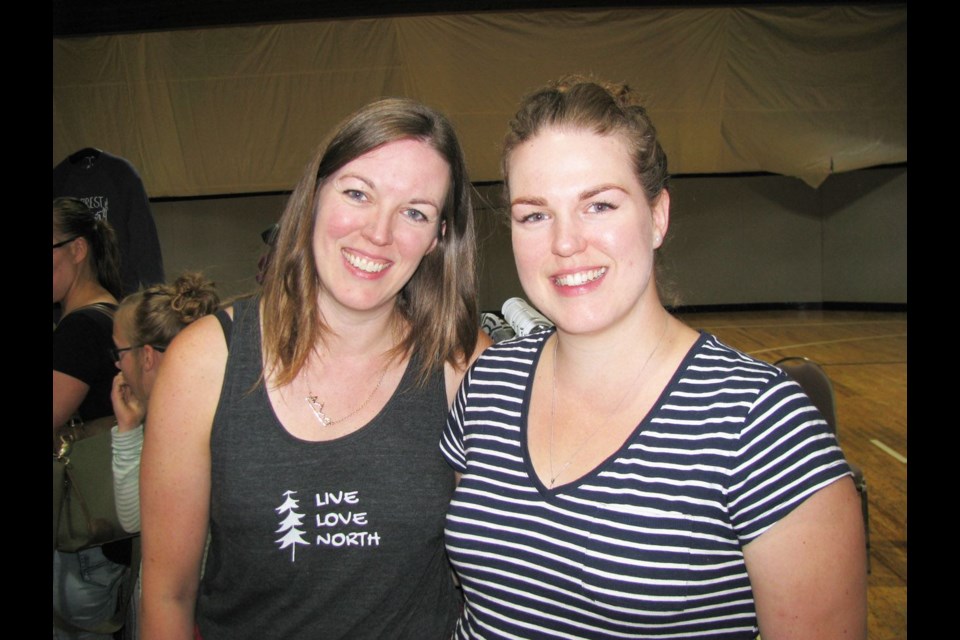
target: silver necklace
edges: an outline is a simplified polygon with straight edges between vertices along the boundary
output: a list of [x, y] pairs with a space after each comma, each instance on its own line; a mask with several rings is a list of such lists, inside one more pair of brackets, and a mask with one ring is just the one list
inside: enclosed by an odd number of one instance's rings
[[311, 409], [323, 428], [329, 426], [345, 421], [358, 413], [367, 405], [381, 385], [385, 377], [389, 364], [389, 362], [383, 369], [376, 385], [363, 402], [351, 412], [345, 416], [338, 419], [333, 419], [322, 410], [326, 402], [319, 400], [318, 396], [308, 389], [308, 395], [303, 398]]
[[585, 444], [590, 441], [597, 432], [620, 408], [631, 390], [635, 388], [637, 382], [661, 344], [663, 340], [669, 325], [669, 316], [667, 316], [664, 323], [664, 327], [656, 344], [647, 357], [632, 383], [627, 388], [614, 408], [609, 412], [604, 420], [600, 421], [594, 426], [559, 470], [554, 473], [553, 454], [554, 430], [557, 390], [557, 351], [559, 340], [559, 335], [556, 336], [553, 351], [552, 392], [550, 422], [550, 439], [549, 446], [550, 478], [549, 487], [553, 488], [557, 479], [570, 465], [582, 451]]

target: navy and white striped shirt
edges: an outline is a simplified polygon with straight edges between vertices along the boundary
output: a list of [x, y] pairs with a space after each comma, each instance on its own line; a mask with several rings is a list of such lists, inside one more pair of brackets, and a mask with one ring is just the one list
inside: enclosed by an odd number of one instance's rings
[[725, 346], [714, 337], [702, 333], [649, 413], [619, 450], [581, 480], [549, 490], [538, 480], [525, 449], [527, 411], [536, 363], [550, 332], [498, 344], [486, 350], [467, 374], [449, 418], [440, 447], [450, 463], [463, 476], [451, 502], [446, 523], [446, 547], [463, 586], [466, 602], [456, 638], [755, 638], [758, 628], [742, 547], [769, 528], [817, 490], [850, 473], [830, 429], [797, 384], [778, 369]]

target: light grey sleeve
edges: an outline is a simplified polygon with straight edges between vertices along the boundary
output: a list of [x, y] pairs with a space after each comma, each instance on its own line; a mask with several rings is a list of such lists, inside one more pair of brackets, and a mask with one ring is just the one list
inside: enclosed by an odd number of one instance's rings
[[143, 442], [143, 426], [142, 424], [132, 430], [121, 433], [116, 425], [112, 429], [112, 446], [113, 450], [112, 463], [115, 504], [119, 521], [126, 532], [134, 533], [140, 531], [139, 480], [140, 461]]

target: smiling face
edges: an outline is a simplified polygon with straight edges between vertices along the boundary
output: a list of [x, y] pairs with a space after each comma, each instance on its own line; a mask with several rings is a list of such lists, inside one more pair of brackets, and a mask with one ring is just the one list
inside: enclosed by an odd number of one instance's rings
[[401, 139], [382, 145], [346, 164], [328, 178], [320, 189], [317, 200], [313, 247], [317, 270], [322, 287], [320, 305], [326, 315], [345, 311], [352, 312], [392, 311], [398, 293], [414, 274], [423, 257], [436, 247], [441, 227], [441, 214], [450, 182], [450, 169], [445, 160], [428, 143], [411, 139]]
[[531, 302], [564, 332], [591, 334], [614, 328], [626, 319], [641, 320], [644, 310], [660, 307], [653, 275], [654, 253], [666, 233], [669, 215], [669, 194], [664, 190], [651, 208], [633, 168], [625, 141], [617, 135], [600, 135], [580, 129], [547, 128], [514, 149], [509, 158], [509, 184], [513, 249], [521, 284]]

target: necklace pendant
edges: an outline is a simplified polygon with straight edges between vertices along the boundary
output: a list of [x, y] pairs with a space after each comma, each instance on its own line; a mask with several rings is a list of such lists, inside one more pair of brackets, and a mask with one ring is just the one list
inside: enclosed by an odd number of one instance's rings
[[320, 423], [324, 426], [328, 426], [331, 422], [331, 418], [324, 413], [322, 409], [325, 403], [318, 400], [317, 396], [312, 394], [305, 397], [305, 400], [313, 412]]
[[389, 367], [389, 361], [382, 370], [377, 384], [363, 402], [355, 409], [350, 413], [345, 416], [335, 420], [330, 417], [323, 411], [324, 403], [317, 398], [319, 397], [308, 390], [308, 394], [304, 398], [305, 402], [309, 405], [317, 420], [325, 427], [334, 424], [342, 423], [360, 412], [368, 404], [382, 384]]

